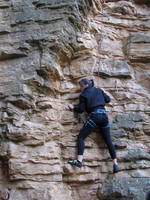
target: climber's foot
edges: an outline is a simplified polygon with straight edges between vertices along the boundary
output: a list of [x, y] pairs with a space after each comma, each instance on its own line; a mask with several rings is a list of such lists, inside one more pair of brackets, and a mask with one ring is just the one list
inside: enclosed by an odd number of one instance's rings
[[117, 173], [121, 171], [121, 168], [117, 165], [119, 164], [114, 164], [113, 167], [113, 173]]
[[83, 164], [81, 164], [83, 163], [78, 160], [69, 160], [68, 163], [69, 164], [73, 166], [75, 166], [81, 168]]

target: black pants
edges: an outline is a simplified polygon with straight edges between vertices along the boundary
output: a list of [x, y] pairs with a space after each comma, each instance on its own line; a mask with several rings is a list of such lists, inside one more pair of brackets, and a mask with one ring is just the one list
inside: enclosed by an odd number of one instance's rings
[[84, 125], [80, 131], [79, 135], [78, 136], [77, 144], [78, 148], [78, 155], [83, 155], [84, 151], [84, 141], [86, 137], [90, 135], [93, 130], [97, 127], [99, 128], [99, 131], [103, 138], [108, 148], [111, 158], [114, 159], [116, 158], [116, 154], [114, 145], [113, 145], [110, 133], [110, 128], [109, 124], [108, 117], [105, 110], [103, 109], [99, 109], [96, 111], [91, 113], [89, 117], [84, 124]]

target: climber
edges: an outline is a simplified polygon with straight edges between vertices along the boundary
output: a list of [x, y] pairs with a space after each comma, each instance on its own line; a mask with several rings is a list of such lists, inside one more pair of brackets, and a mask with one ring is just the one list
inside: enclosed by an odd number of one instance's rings
[[83, 79], [79, 81], [81, 92], [79, 99], [79, 105], [68, 104], [68, 109], [69, 107], [70, 111], [74, 111], [78, 113], [83, 113], [85, 110], [89, 115], [88, 119], [85, 122], [78, 136], [77, 142], [78, 152], [77, 160], [70, 160], [67, 162], [71, 165], [81, 168], [83, 164], [84, 142], [85, 138], [90, 135], [93, 130], [97, 127], [98, 127], [101, 134], [108, 148], [111, 157], [113, 162], [113, 173], [116, 173], [120, 171], [120, 167], [118, 165], [117, 161], [115, 148], [112, 142], [110, 132], [110, 128], [107, 114], [105, 108], [105, 104], [110, 102], [110, 98], [102, 89], [94, 87], [94, 80]]
[[150, 191], [148, 191], [146, 196], [146, 200], [150, 200]]

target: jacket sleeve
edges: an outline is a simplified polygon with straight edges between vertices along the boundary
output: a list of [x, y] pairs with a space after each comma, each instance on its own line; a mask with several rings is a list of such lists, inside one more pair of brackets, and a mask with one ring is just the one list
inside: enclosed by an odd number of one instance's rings
[[103, 95], [104, 97], [105, 103], [109, 103], [111, 100], [109, 96], [102, 90]]
[[74, 111], [78, 113], [83, 113], [85, 111], [86, 105], [86, 99], [82, 96], [80, 96], [79, 99], [79, 104], [74, 106]]

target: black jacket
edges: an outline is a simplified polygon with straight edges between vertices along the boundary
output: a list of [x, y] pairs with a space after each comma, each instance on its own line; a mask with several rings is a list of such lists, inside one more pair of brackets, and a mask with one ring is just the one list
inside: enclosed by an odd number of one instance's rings
[[105, 93], [104, 92], [102, 89], [93, 87], [88, 87], [86, 88], [85, 88], [83, 92], [81, 94], [79, 98], [79, 105], [75, 106], [74, 109], [75, 112], [81, 113], [85, 111], [88, 113], [90, 113], [95, 110], [95, 109], [101, 107], [99, 108], [104, 108], [105, 104], [110, 102], [110, 97]]

